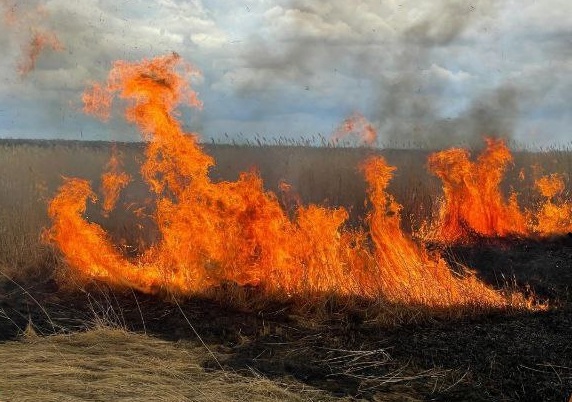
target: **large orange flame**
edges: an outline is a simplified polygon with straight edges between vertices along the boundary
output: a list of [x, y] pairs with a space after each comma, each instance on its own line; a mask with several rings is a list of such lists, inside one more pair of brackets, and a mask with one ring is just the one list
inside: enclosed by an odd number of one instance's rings
[[105, 85], [95, 84], [84, 96], [86, 111], [107, 118], [115, 95], [127, 102], [126, 118], [137, 125], [149, 142], [141, 172], [157, 199], [155, 220], [160, 232], [160, 240], [136, 258], [129, 259], [121, 254], [101, 227], [84, 219], [86, 203], [96, 197], [87, 181], [68, 178], [50, 204], [49, 214], [53, 222], [47, 237], [58, 246], [70, 266], [88, 277], [153, 293], [163, 290], [187, 294], [198, 293], [227, 281], [258, 286], [266, 292], [288, 294], [331, 293], [383, 298], [396, 302], [421, 304], [431, 306], [480, 305], [495, 307], [526, 304], [521, 295], [509, 299], [483, 284], [469, 271], [454, 273], [439, 255], [432, 255], [400, 230], [400, 206], [385, 191], [394, 169], [381, 158], [373, 158], [364, 163], [363, 170], [370, 188], [369, 195], [372, 208], [368, 218], [370, 232], [347, 228], [348, 213], [344, 208], [330, 209], [315, 205], [297, 206], [291, 218], [273, 193], [264, 190], [262, 181], [256, 172], [242, 173], [236, 182], [212, 182], [207, 173], [214, 160], [202, 151], [194, 134], [183, 133], [174, 108], [182, 101], [197, 108], [201, 106], [196, 94], [188, 85], [187, 75], [197, 73], [174, 54], [136, 63], [116, 62]]
[[[512, 154], [502, 139], [485, 138], [486, 148], [475, 161], [471, 161], [469, 151], [459, 148], [454, 148], [429, 155], [428, 168], [443, 181], [443, 196], [437, 221], [431, 224], [427, 237], [444, 243], [465, 242], [475, 236], [482, 237], [542, 237], [563, 235], [572, 230], [572, 204], [566, 201], [554, 202], [558, 195], [564, 191], [564, 183], [562, 175], [555, 174], [539, 178], [534, 184], [545, 200], [534, 209], [525, 210], [518, 205], [517, 198], [518, 194], [513, 191], [508, 198], [504, 197], [501, 190], [501, 183], [508, 165], [512, 160]], [[525, 177], [522, 170], [519, 177]]]
[[400, 227], [400, 214], [401, 206], [389, 195], [385, 192], [394, 168], [389, 166], [380, 158], [372, 158], [363, 167], [369, 187], [369, 197], [374, 209], [368, 217], [372, 239], [375, 245], [375, 253], [382, 293], [392, 300], [437, 305], [482, 303], [488, 305], [502, 305], [504, 300], [499, 294], [483, 284], [470, 273], [465, 271], [463, 276], [456, 276], [441, 257], [437, 255], [431, 257], [423, 247], [416, 244], [404, 234]]
[[453, 148], [430, 155], [428, 162], [429, 169], [443, 181], [444, 198], [441, 206], [439, 220], [435, 226], [437, 238], [442, 241], [451, 242], [466, 239], [475, 234], [481, 236], [495, 236], [522, 235], [527, 233], [526, 220], [517, 203], [515, 194], [511, 196], [506, 202], [500, 191], [500, 184], [507, 166], [512, 160], [511, 154], [505, 143], [499, 139], [486, 138], [487, 147], [475, 162], [471, 161], [467, 149]]

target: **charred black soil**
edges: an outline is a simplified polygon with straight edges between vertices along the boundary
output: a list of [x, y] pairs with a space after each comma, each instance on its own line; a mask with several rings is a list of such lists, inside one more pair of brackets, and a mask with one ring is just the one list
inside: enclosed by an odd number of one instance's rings
[[[328, 391], [332, 396], [347, 396], [369, 400], [388, 400], [383, 395], [400, 395], [403, 400], [479, 401], [566, 401], [572, 393], [572, 240], [567, 236], [549, 241], [498, 240], [447, 249], [444, 253], [450, 261], [473, 267], [481, 278], [496, 287], [514, 287], [548, 301], [550, 307], [547, 311], [527, 312], [428, 311], [410, 306], [391, 306], [382, 302], [328, 298], [307, 301], [263, 300], [255, 289], [241, 290], [231, 286], [220, 290], [211, 298], [178, 299], [145, 295], [123, 290], [112, 290], [103, 285], [91, 284], [80, 291], [61, 288], [53, 279], [19, 284], [5, 279], [0, 296], [0, 336], [3, 341], [18, 338], [29, 323], [41, 334], [82, 330], [101, 322], [181, 343], [206, 344], [216, 358], [207, 367], [212, 370], [229, 369], [261, 374], [272, 379], [292, 378]], [[235, 298], [216, 297], [227, 291]]]

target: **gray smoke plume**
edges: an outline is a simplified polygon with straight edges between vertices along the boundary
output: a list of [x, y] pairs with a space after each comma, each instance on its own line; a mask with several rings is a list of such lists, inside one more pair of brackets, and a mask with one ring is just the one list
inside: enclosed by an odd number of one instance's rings
[[[205, 73], [204, 80], [195, 83], [205, 104], [205, 114], [183, 116], [193, 130], [212, 130], [210, 135], [219, 136], [226, 130], [290, 135], [331, 134], [344, 119], [359, 111], [379, 129], [380, 142], [398, 145], [418, 144], [439, 147], [466, 141], [481, 143], [481, 135], [511, 136], [515, 131], [530, 139], [563, 138], [571, 120], [568, 105], [572, 91], [571, 56], [572, 18], [565, 12], [567, 0], [539, 2], [511, 0], [355, 0], [252, 0], [246, 3], [178, 0], [143, 2], [39, 0], [0, 0], [0, 16], [6, 22], [0, 40], [4, 52], [0, 67], [4, 80], [0, 90], [0, 101], [7, 105], [0, 131], [8, 133], [19, 125], [57, 133], [89, 133], [101, 126], [81, 114], [81, 93], [89, 82], [103, 80], [115, 60], [140, 60], [175, 51]], [[17, 72], [35, 31], [54, 33], [63, 46], [63, 51], [55, 51], [51, 45], [43, 46], [32, 69], [24, 78]], [[121, 118], [105, 129], [138, 140], [137, 131], [127, 129]]]
[[239, 89], [243, 92], [259, 91], [270, 88], [278, 82], [302, 82], [311, 88], [311, 84], [336, 77], [317, 77], [327, 71], [327, 66], [336, 66], [336, 71], [362, 75], [374, 89], [375, 94], [363, 112], [378, 127], [382, 141], [403, 145], [427, 145], [439, 147], [462, 142], [481, 143], [483, 135], [510, 137], [519, 112], [518, 89], [512, 84], [502, 84], [494, 90], [483, 91], [464, 109], [450, 117], [443, 117], [440, 106], [447, 98], [449, 82], [432, 78], [431, 71], [437, 69], [435, 60], [444, 58], [444, 47], [452, 47], [471, 28], [494, 17], [503, 2], [491, 0], [471, 1], [447, 0], [393, 3], [368, 1], [350, 2], [339, 0], [325, 2], [316, 0], [310, 1], [293, 0], [280, 3], [274, 11], [276, 24], [273, 34], [266, 37], [260, 36], [243, 55], [244, 63], [259, 73], [252, 79], [243, 81]]
[[478, 23], [481, 19], [489, 17], [495, 12], [499, 2], [490, 1], [472, 2], [443, 0], [438, 2], [417, 22], [405, 30], [392, 49], [395, 55], [392, 70], [401, 72], [391, 81], [382, 80], [379, 84], [378, 108], [374, 110], [374, 118], [384, 136], [391, 142], [408, 141], [424, 146], [439, 147], [462, 143], [474, 146], [482, 142], [482, 136], [489, 136], [511, 138], [519, 110], [517, 88], [509, 84], [502, 84], [496, 89], [479, 94], [464, 111], [454, 117], [444, 118], [439, 115], [437, 100], [447, 96], [442, 83], [427, 82], [419, 70], [429, 69], [435, 53], [443, 46], [450, 45], [473, 24]]

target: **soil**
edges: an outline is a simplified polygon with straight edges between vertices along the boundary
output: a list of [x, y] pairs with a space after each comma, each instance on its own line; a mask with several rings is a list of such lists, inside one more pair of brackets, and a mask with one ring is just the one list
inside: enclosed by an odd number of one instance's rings
[[[324, 302], [323, 312], [302, 314], [291, 302], [250, 303], [228, 303], [205, 298], [194, 298], [183, 301], [140, 294], [127, 290], [112, 290], [96, 283], [80, 290], [63, 289], [53, 279], [20, 284], [4, 280], [0, 294], [0, 341], [17, 338], [30, 322], [40, 334], [67, 331], [86, 330], [93, 321], [100, 320], [175, 342], [205, 343], [223, 367], [239, 371], [247, 369], [273, 379], [293, 378], [329, 392], [333, 397], [348, 396], [368, 400], [388, 400], [385, 396], [401, 395], [397, 400], [473, 401], [569, 401], [572, 391], [572, 236], [547, 241], [499, 240], [478, 242], [478, 246], [456, 246], [443, 251], [449, 261], [473, 267], [482, 279], [497, 287], [513, 286], [547, 300], [551, 307], [547, 311], [527, 312], [490, 312], [469, 315], [412, 313], [410, 309], [400, 317], [397, 307], [394, 323], [382, 322], [369, 316], [357, 307], [361, 301], [354, 301], [351, 308], [335, 308], [340, 304]], [[214, 360], [206, 366], [219, 371], [219, 365]]]

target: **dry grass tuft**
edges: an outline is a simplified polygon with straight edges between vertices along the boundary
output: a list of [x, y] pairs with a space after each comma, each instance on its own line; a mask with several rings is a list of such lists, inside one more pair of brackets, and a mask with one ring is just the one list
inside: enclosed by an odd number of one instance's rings
[[30, 336], [24, 337], [19, 341], [0, 344], [0, 358], [3, 368], [0, 372], [0, 400], [29, 401], [137, 401], [261, 401], [321, 401], [334, 399], [325, 393], [297, 383], [286, 384], [273, 382], [259, 375], [245, 376], [226, 371], [207, 371], [201, 365], [210, 358], [205, 349], [201, 347], [171, 343], [147, 336], [114, 329], [101, 328], [82, 333], [44, 337]]

